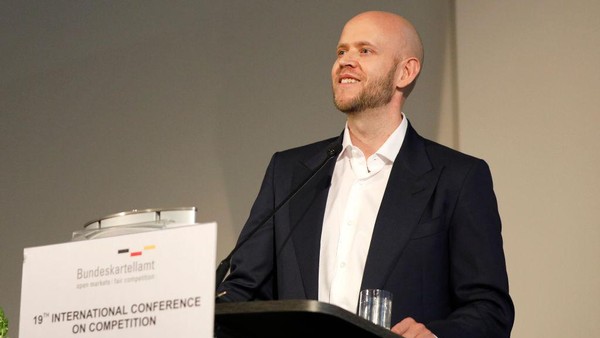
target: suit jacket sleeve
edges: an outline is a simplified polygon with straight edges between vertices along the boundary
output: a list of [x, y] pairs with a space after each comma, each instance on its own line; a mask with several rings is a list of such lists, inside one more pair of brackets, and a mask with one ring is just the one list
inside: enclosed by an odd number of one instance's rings
[[[274, 291], [273, 276], [274, 272], [274, 253], [273, 220], [270, 219], [240, 247], [238, 251], [232, 256], [230, 273], [225, 280], [217, 289], [217, 294], [225, 292], [227, 293], [223, 296], [216, 300], [219, 302], [244, 301], [259, 299], [274, 299]], [[272, 157], [263, 180], [259, 193], [251, 209], [250, 215], [238, 239], [238, 244], [246, 238], [274, 209], [274, 188], [273, 179], [277, 153]]]
[[427, 324], [428, 328], [440, 338], [453, 337], [509, 337], [514, 319], [514, 307], [508, 292], [508, 284], [501, 233], [501, 223], [493, 190], [491, 174], [488, 165], [482, 160], [477, 160], [468, 172], [458, 193], [456, 205], [450, 217], [449, 228], [450, 290], [454, 311], [446, 319], [433, 321]]

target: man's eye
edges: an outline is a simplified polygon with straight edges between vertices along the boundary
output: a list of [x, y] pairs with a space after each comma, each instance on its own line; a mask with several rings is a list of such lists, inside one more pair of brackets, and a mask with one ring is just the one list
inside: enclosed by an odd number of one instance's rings
[[359, 51], [363, 54], [367, 54], [371, 52], [370, 50], [366, 48], [363, 48]]
[[338, 56], [340, 56], [344, 55], [346, 51], [342, 50], [338, 50], [337, 53]]

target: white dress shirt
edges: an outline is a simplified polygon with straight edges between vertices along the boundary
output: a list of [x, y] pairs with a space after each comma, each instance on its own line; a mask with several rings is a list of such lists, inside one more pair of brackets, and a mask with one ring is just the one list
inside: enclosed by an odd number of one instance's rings
[[379, 149], [367, 159], [359, 148], [352, 145], [347, 124], [345, 130], [342, 145], [342, 150], [336, 161], [325, 210], [320, 249], [319, 272], [319, 300], [337, 305], [351, 312], [356, 313], [357, 306], [364, 268], [377, 215], [392, 167], [394, 161], [402, 145], [408, 125], [406, 118], [403, 114], [402, 122]]

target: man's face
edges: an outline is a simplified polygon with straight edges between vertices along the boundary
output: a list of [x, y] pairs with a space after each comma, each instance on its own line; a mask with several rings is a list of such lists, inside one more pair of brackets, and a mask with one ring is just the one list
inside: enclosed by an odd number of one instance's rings
[[347, 113], [361, 112], [367, 109], [380, 107], [389, 103], [396, 92], [395, 80], [398, 63], [398, 56], [395, 52], [385, 32], [369, 20], [352, 20], [344, 28], [339, 41], [337, 51], [337, 58], [333, 65], [332, 72], [332, 85], [335, 105], [341, 111]]

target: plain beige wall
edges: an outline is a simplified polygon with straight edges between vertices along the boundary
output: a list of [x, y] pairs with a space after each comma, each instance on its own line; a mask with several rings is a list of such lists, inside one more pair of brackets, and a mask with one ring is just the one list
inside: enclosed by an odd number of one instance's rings
[[272, 152], [340, 134], [345, 117], [332, 106], [329, 72], [335, 57], [335, 47], [344, 21], [362, 10], [379, 9], [402, 13], [420, 29], [428, 55], [425, 69], [405, 111], [422, 135], [453, 145], [456, 139], [454, 105], [452, 93], [451, 7], [448, 1], [372, 0], [300, 1], [292, 0], [160, 1], [0, 1], [0, 203], [0, 303], [10, 319], [10, 337], [18, 337], [22, 248], [68, 241], [72, 232], [91, 220], [120, 211], [159, 207], [198, 206], [198, 220], [219, 222], [218, 259], [229, 253], [252, 204]]
[[492, 169], [502, 217], [511, 291], [516, 307], [516, 321], [512, 336], [518, 338], [543, 337], [590, 337], [600, 333], [600, 185], [600, 97], [598, 93], [600, 81], [600, 2], [593, 0], [534, 0], [474, 1], [458, 0], [456, 4], [458, 77], [459, 149], [487, 159]]

